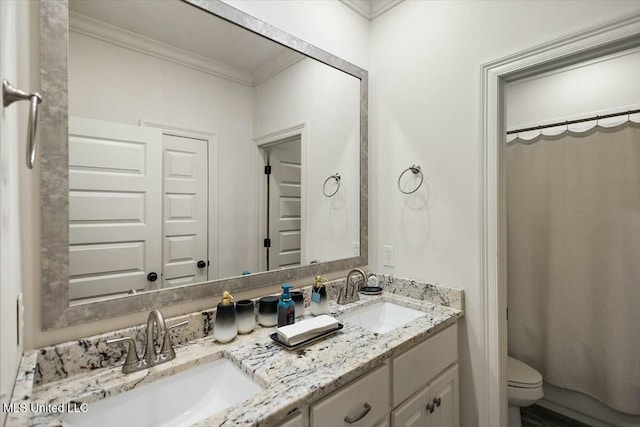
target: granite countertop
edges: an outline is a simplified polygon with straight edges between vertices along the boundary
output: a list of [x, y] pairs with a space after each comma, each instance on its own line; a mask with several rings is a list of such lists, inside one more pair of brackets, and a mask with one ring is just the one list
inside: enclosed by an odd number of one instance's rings
[[[73, 369], [69, 362], [54, 374], [46, 372], [46, 348], [25, 354], [21, 364], [12, 402], [57, 405], [73, 402], [87, 403], [90, 412], [91, 403], [193, 367], [211, 362], [223, 357], [233, 362], [264, 389], [248, 400], [235, 405], [195, 425], [198, 426], [230, 426], [234, 425], [261, 426], [274, 425], [293, 411], [330, 393], [394, 356], [408, 349], [418, 342], [444, 329], [463, 316], [462, 291], [430, 285], [439, 292], [420, 291], [422, 284], [411, 281], [409, 286], [394, 287], [392, 283], [402, 279], [391, 278], [382, 295], [374, 296], [360, 295], [360, 301], [346, 305], [337, 305], [334, 300], [329, 302], [329, 313], [339, 319], [341, 314], [359, 307], [382, 301], [388, 301], [424, 311], [426, 315], [384, 334], [376, 334], [346, 322], [342, 330], [327, 338], [296, 351], [285, 350], [268, 338], [275, 328], [262, 328], [258, 324], [252, 333], [238, 336], [228, 344], [218, 344], [211, 335], [189, 341], [176, 349], [176, 359], [146, 370], [126, 375], [122, 373], [120, 365], [70, 373]], [[63, 414], [50, 412], [14, 412], [9, 414], [6, 426], [61, 426]], [[441, 297], [451, 290], [459, 294], [456, 303], [444, 305]], [[62, 360], [61, 348], [52, 347]], [[79, 340], [80, 347], [90, 345]], [[44, 368], [37, 367], [39, 360]]]

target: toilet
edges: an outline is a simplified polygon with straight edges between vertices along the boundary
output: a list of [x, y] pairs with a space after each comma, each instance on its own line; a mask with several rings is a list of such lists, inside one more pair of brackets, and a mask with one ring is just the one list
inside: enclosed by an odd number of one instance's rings
[[524, 407], [532, 405], [543, 397], [543, 383], [541, 374], [536, 370], [523, 362], [508, 356], [508, 366], [507, 370], [508, 384], [508, 427], [521, 427], [521, 422], [520, 407]]

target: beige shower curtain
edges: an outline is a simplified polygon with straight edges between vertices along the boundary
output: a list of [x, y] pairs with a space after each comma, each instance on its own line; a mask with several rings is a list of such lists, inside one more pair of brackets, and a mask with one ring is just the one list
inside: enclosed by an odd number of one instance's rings
[[585, 393], [620, 411], [640, 415], [640, 124], [628, 123], [615, 128], [597, 128], [585, 133], [538, 138], [531, 141], [515, 140], [507, 145], [508, 273], [508, 342], [510, 355], [531, 365], [541, 372], [545, 381], [557, 386]]

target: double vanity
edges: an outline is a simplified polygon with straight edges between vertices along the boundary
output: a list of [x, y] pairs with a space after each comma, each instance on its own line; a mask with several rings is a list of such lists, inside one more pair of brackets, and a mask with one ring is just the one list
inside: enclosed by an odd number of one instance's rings
[[[63, 408], [64, 412], [15, 412], [9, 415], [7, 426], [109, 426], [113, 425], [186, 426], [274, 425], [281, 426], [387, 426], [424, 425], [419, 419], [429, 417], [435, 425], [457, 425], [458, 416], [457, 339], [457, 319], [463, 315], [463, 291], [378, 274], [384, 290], [382, 295], [373, 296], [361, 295], [358, 301], [340, 305], [334, 300], [345, 279], [328, 282], [329, 313], [345, 324], [343, 329], [325, 339], [293, 351], [282, 348], [268, 337], [275, 329], [258, 327], [251, 333], [237, 336], [231, 343], [219, 344], [213, 338], [213, 311], [203, 311], [167, 320], [167, 325], [187, 321], [189, 325], [171, 330], [176, 356], [174, 360], [129, 374], [122, 373], [126, 346], [107, 346], [105, 341], [132, 335], [141, 349], [146, 330], [141, 326], [39, 349], [24, 355], [12, 402], [29, 404], [33, 408]], [[304, 288], [307, 308], [311, 289]]]
[[[40, 0], [40, 132], [41, 284], [40, 325], [42, 333], [142, 312], [151, 312], [148, 328], [142, 325], [29, 351], [22, 356], [6, 426], [259, 426], [314, 427], [361, 426], [458, 425], [457, 321], [463, 314], [463, 293], [459, 290], [378, 274], [382, 295], [341, 294], [345, 278], [326, 283], [330, 314], [344, 325], [338, 332], [296, 350], [283, 349], [270, 338], [275, 329], [260, 327], [223, 345], [214, 339], [215, 308], [165, 320], [157, 309], [221, 295], [224, 290], [237, 293], [338, 272], [369, 265], [368, 71], [218, 0], [103, 2]], [[310, 306], [311, 286], [303, 287], [306, 308]], [[261, 54], [240, 62], [228, 52], [244, 57], [253, 51]], [[156, 344], [146, 336], [154, 328], [158, 330]], [[66, 336], [83, 336], [82, 328]]]

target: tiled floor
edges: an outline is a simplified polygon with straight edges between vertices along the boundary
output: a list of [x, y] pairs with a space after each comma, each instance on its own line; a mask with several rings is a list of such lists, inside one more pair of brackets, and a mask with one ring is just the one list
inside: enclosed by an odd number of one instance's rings
[[537, 405], [533, 405], [533, 406], [521, 408], [522, 427], [588, 427], [588, 425], [564, 416]]

